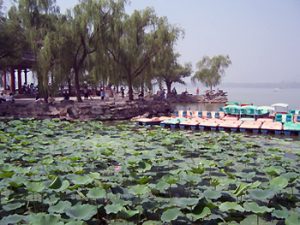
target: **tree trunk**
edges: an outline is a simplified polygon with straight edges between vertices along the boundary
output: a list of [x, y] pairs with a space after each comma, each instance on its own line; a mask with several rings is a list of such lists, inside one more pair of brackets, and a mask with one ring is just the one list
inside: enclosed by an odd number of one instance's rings
[[130, 73], [129, 72], [127, 78], [128, 76], [128, 83], [129, 93], [128, 91], [129, 96], [129, 100], [132, 101], [134, 100], [133, 92], [132, 83], [132, 78]]
[[79, 76], [79, 69], [74, 69], [74, 71], [75, 75], [74, 73], [75, 78], [74, 76], [75, 80], [75, 87], [77, 100], [78, 102], [82, 102], [81, 94], [80, 91]]
[[170, 82], [166, 81], [167, 93], [170, 94], [171, 94], [171, 88], [172, 82]]

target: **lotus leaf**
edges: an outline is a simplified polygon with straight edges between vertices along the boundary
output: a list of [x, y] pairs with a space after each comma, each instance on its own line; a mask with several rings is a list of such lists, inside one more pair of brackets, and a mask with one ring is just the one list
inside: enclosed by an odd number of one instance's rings
[[70, 208], [65, 211], [66, 215], [70, 217], [71, 218], [79, 220], [86, 220], [84, 221], [91, 219], [96, 213], [97, 215], [97, 207], [93, 205], [83, 204], [78, 204]]
[[66, 209], [68, 209], [73, 205], [68, 201], [60, 201], [55, 205], [51, 206], [48, 208], [48, 212], [51, 214], [60, 213], [64, 213]]
[[300, 223], [300, 218], [299, 213], [292, 212], [285, 220], [285, 224], [288, 225], [299, 225]]
[[172, 199], [171, 200], [171, 205], [177, 206], [178, 207], [183, 208], [183, 209], [188, 207], [193, 209], [197, 204], [198, 204], [199, 200], [198, 198], [174, 198]]
[[85, 176], [75, 175], [71, 175], [70, 178], [72, 182], [76, 185], [85, 185], [89, 184], [93, 182], [93, 179], [90, 177], [86, 175]]
[[271, 189], [261, 190], [263, 189], [255, 189], [253, 190], [249, 190], [249, 193], [250, 197], [254, 199], [264, 201], [262, 200], [271, 199], [275, 194], [275, 192]]
[[141, 225], [164, 225], [159, 221], [150, 220], [145, 222]]
[[45, 188], [45, 186], [43, 182], [28, 182], [26, 185], [28, 191], [38, 193], [42, 192]]
[[219, 205], [219, 209], [224, 212], [226, 212], [232, 210], [243, 212], [245, 211], [245, 209], [237, 203], [235, 202], [224, 202]]
[[59, 220], [61, 220], [60, 216], [52, 215], [48, 215], [44, 213], [40, 213], [36, 214], [30, 214], [29, 217], [29, 223], [32, 225], [39, 225], [43, 224], [52, 225], [64, 225], [64, 223]]
[[272, 216], [280, 219], [284, 219], [288, 218], [289, 214], [289, 211], [285, 209], [283, 210], [275, 210], [272, 212]]
[[280, 177], [273, 178], [270, 182], [270, 188], [274, 190], [279, 191], [285, 188], [288, 184], [288, 179], [282, 176], [278, 176]]
[[93, 199], [100, 199], [105, 197], [106, 195], [106, 191], [104, 189], [100, 188], [93, 188], [92, 190], [91, 188], [87, 194], [87, 197]]
[[48, 199], [47, 197], [44, 201], [44, 203], [48, 204], [49, 205], [53, 205], [57, 203], [59, 201], [57, 200], [61, 200], [59, 198], [54, 195], [51, 195], [51, 197], [50, 195]]
[[210, 190], [206, 190], [205, 192], [204, 190], [204, 194], [203, 192], [205, 198], [208, 199], [215, 200], [221, 197], [222, 195], [220, 191]]
[[24, 216], [16, 214], [12, 215], [10, 215], [1, 219], [0, 222], [1, 225], [4, 225], [17, 224], [24, 220]]
[[161, 215], [161, 220], [164, 222], [170, 222], [178, 218], [178, 217], [183, 215], [181, 211], [179, 210], [181, 209], [175, 208], [170, 208], [163, 212], [162, 217]]
[[134, 185], [136, 186], [131, 186], [129, 189], [129, 191], [131, 194], [140, 196], [143, 195], [147, 195], [150, 191], [149, 187], [145, 185]]
[[264, 169], [265, 173], [266, 173], [271, 176], [278, 176], [285, 171], [284, 170], [282, 167], [275, 166], [271, 166], [269, 167], [268, 167]]
[[50, 189], [57, 189], [61, 188], [62, 184], [62, 182], [59, 176], [55, 177], [54, 179], [49, 186]]
[[210, 214], [211, 216], [211, 211], [208, 207], [204, 207], [201, 213], [199, 214], [191, 213], [187, 214], [187, 217], [191, 219], [192, 221], [196, 221], [200, 219], [203, 219], [209, 216]]
[[110, 220], [109, 225], [136, 225], [134, 223], [124, 220], [113, 220], [115, 221], [111, 221]]
[[256, 214], [262, 214], [267, 212], [271, 212], [275, 209], [272, 208], [269, 208], [264, 206], [260, 206], [255, 202], [245, 202], [243, 205], [244, 209], [247, 211], [252, 212]]
[[64, 225], [86, 225], [86, 223], [85, 222], [72, 220], [72, 221], [69, 222]]
[[109, 205], [105, 206], [105, 209], [107, 214], [112, 214], [110, 213], [115, 214], [116, 214], [121, 211], [123, 210], [124, 206], [121, 204], [114, 203], [114, 204]]
[[24, 203], [20, 203], [20, 202], [18, 203], [12, 203], [4, 205], [3, 204], [3, 209], [6, 211], [10, 211], [20, 208], [26, 204]]

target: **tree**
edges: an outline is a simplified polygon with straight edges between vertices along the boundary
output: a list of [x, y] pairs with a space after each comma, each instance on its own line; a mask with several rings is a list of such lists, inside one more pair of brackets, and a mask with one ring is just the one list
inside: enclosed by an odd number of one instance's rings
[[172, 84], [174, 83], [178, 83], [185, 84], [183, 78], [190, 76], [192, 72], [192, 66], [189, 62], [184, 65], [179, 64], [178, 61], [179, 54], [175, 54], [173, 50], [173, 46], [170, 47], [166, 48], [165, 48], [157, 58], [154, 63], [158, 65], [156, 69], [157, 77], [158, 82], [162, 85], [161, 83], [164, 82], [167, 88], [167, 93], [170, 94], [172, 89]]
[[151, 62], [167, 44], [177, 39], [180, 32], [178, 28], [170, 26], [165, 18], [161, 18], [157, 17], [152, 9], [148, 8], [142, 11], [134, 11], [130, 16], [122, 14], [118, 17], [115, 17], [112, 22], [106, 30], [108, 31], [104, 37], [108, 41], [104, 41], [106, 49], [110, 56], [122, 69], [125, 76], [129, 91], [129, 100], [133, 100], [133, 88], [134, 84], [145, 72], [150, 66]]
[[229, 56], [218, 55], [211, 58], [207, 56], [203, 57], [203, 59], [197, 63], [197, 69], [198, 69], [192, 78], [193, 83], [194, 82], [199, 81], [205, 85], [205, 86], [210, 88], [211, 91], [213, 87], [214, 87], [220, 84], [222, 77], [225, 73], [225, 70], [231, 63]]
[[53, 72], [52, 70], [55, 63], [55, 57], [52, 51], [54, 46], [53, 40], [55, 40], [56, 25], [58, 21], [59, 15], [59, 7], [55, 5], [56, 1], [54, 0], [19, 0], [18, 11], [18, 16], [22, 26], [24, 28], [26, 37], [30, 44], [31, 50], [35, 57], [36, 61], [34, 68], [37, 73], [38, 82], [38, 86], [39, 92], [44, 98], [46, 102], [48, 101], [49, 89], [49, 77]]

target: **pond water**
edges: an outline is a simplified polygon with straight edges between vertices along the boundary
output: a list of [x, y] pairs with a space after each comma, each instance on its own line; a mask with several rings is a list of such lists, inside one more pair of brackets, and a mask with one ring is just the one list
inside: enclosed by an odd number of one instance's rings
[[0, 224], [69, 224], [139, 224], [143, 225], [156, 224], [247, 224], [258, 219], [260, 224], [275, 224], [279, 223], [296, 224], [300, 223], [299, 212], [300, 187], [299, 178], [299, 155], [300, 140], [291, 139], [220, 132], [210, 132], [172, 131], [158, 127], [139, 127], [132, 123], [69, 122], [56, 120], [14, 120], [0, 123], [0, 195], [1, 199], [0, 214]]

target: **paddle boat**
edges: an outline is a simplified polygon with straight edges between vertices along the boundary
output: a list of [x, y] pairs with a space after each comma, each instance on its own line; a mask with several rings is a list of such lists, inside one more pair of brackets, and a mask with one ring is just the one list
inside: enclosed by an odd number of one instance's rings
[[199, 124], [199, 129], [203, 131], [206, 130], [216, 131], [219, 125], [223, 120], [215, 118], [210, 119], [204, 120]]
[[199, 126], [200, 122], [201, 122], [205, 119], [199, 118], [192, 118], [185, 120], [181, 122], [180, 123], [179, 125], [180, 129], [191, 128], [192, 130], [196, 130]]
[[277, 135], [281, 134], [282, 132], [283, 126], [281, 122], [273, 121], [267, 121], [263, 122], [263, 123], [261, 127], [261, 132], [264, 134], [268, 134], [269, 132], [273, 132]]
[[289, 135], [293, 134], [300, 135], [300, 123], [288, 122], [286, 122], [285, 124], [284, 122], [283, 129], [284, 134], [289, 136]]
[[184, 122], [184, 121], [188, 120], [187, 118], [183, 118], [177, 117], [178, 118], [173, 118], [165, 120], [163, 120], [160, 124], [160, 126], [164, 128], [166, 127], [170, 127], [172, 129], [178, 128], [180, 123]]
[[220, 131], [229, 130], [233, 132], [237, 132], [240, 126], [243, 122], [244, 121], [238, 120], [222, 120], [224, 121], [220, 121], [219, 126], [218, 126]]
[[240, 126], [240, 128], [239, 128], [241, 132], [247, 132], [252, 131], [252, 132], [257, 134], [258, 132], [259, 134], [259, 131], [263, 123], [262, 121], [258, 121], [253, 119], [254, 120], [242, 120], [243, 122]]
[[162, 116], [163, 117], [158, 117], [146, 118], [142, 117], [138, 118], [134, 118], [131, 120], [137, 122], [138, 126], [139, 125], [147, 126], [160, 125], [161, 122], [165, 120], [170, 119], [170, 117]]

